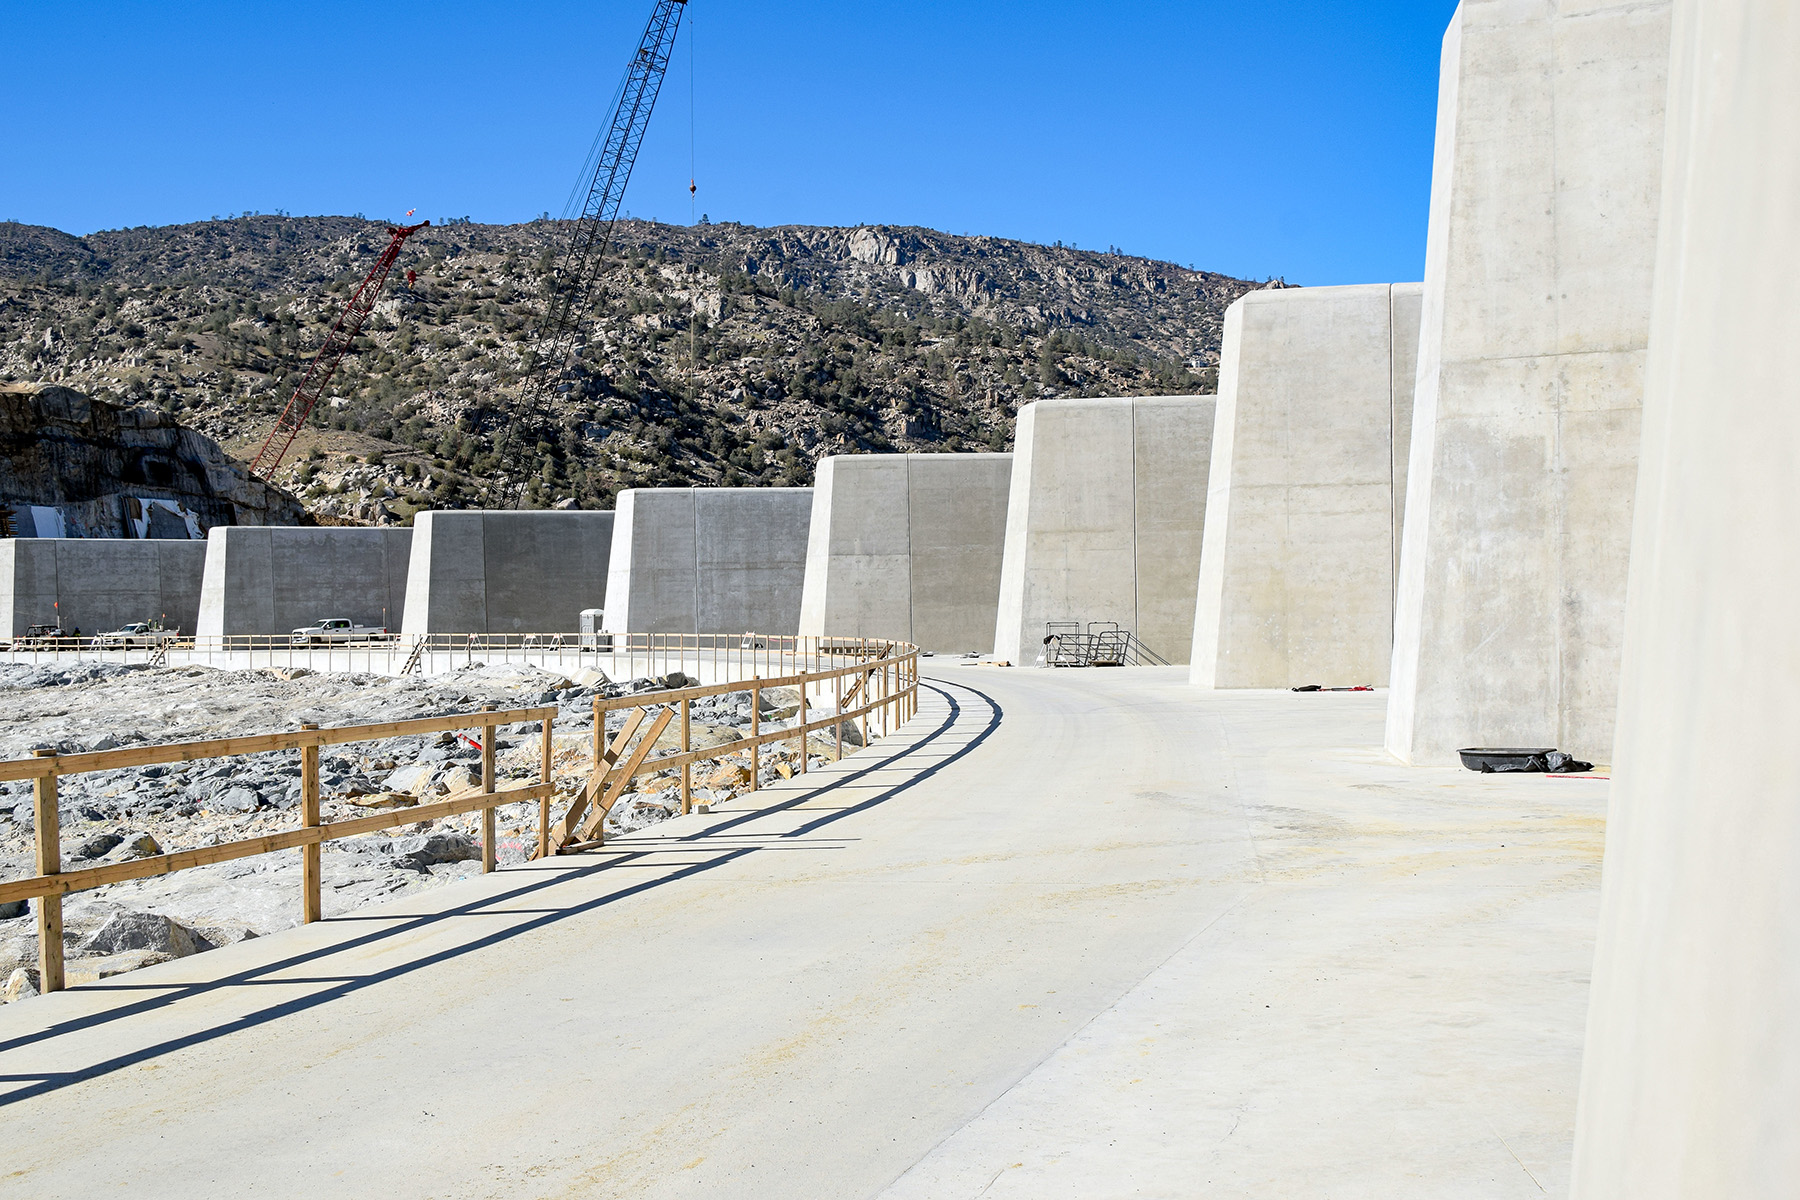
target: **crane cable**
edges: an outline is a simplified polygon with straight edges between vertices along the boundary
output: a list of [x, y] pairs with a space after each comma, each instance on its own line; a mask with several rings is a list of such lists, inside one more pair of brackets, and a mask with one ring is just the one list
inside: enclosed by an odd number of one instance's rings
[[[696, 77], [695, 33], [696, 23], [690, 11], [689, 16], [690, 88], [690, 228], [697, 226], [696, 117], [695, 113]], [[697, 354], [697, 328], [698, 304], [690, 315], [690, 401], [697, 403], [699, 390], [699, 377]]]

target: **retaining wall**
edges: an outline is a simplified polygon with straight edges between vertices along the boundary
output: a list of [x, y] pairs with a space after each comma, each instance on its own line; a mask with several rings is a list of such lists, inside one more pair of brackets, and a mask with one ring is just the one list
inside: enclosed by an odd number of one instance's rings
[[1624, 644], [1624, 668], [1606, 826], [1605, 867], [1574, 1148], [1572, 1200], [1674, 1200], [1691, 1197], [1786, 1200], [1800, 1179], [1800, 955], [1800, 894], [1794, 865], [1800, 849], [1800, 760], [1792, 749], [1800, 718], [1800, 641], [1790, 584], [1800, 583], [1800, 492], [1795, 488], [1800, 429], [1800, 154], [1800, 9], [1750, 0], [1685, 1], [1676, 7], [1668, 134]]
[[208, 532], [198, 629], [201, 636], [281, 635], [324, 618], [347, 618], [360, 625], [399, 631], [402, 626], [413, 530], [404, 528], [358, 528], [216, 527]]
[[1669, 8], [1663, 0], [1599, 0], [1583, 5], [1464, 3], [1444, 37], [1417, 382], [1397, 602], [1387, 747], [1406, 762], [1450, 763], [1461, 745], [1557, 745], [1584, 758], [1605, 760], [1612, 743], [1656, 228], [1669, 38]]
[[1020, 410], [1010, 485], [994, 651], [1001, 658], [1026, 667], [1039, 661], [1049, 623], [1111, 621], [1135, 633], [1144, 645], [1170, 662], [1186, 663], [1191, 645], [1215, 402], [1214, 396], [1039, 400]]
[[605, 595], [614, 524], [614, 512], [572, 511], [504, 511], [424, 512], [415, 517], [402, 624], [405, 637], [430, 633], [505, 633], [578, 632], [581, 610], [600, 606]]
[[605, 606], [605, 628], [612, 632], [732, 634], [748, 632], [791, 635], [798, 629], [812, 504], [811, 488], [676, 488], [668, 489], [629, 489], [619, 494]]
[[0, 623], [13, 636], [25, 633], [31, 625], [58, 623], [67, 631], [87, 635], [117, 629], [128, 623], [155, 619], [191, 635], [198, 617], [206, 544], [196, 540], [0, 538]]
[[1011, 454], [837, 455], [821, 461], [816, 471], [799, 627], [802, 636], [852, 636], [905, 641], [936, 652], [987, 652], [993, 646], [1012, 459]]
[[1226, 313], [1191, 661], [1191, 682], [1210, 688], [1271, 688], [1309, 684], [1386, 684], [1392, 648], [1394, 578], [1403, 508], [1405, 437], [1409, 430], [1422, 284], [1378, 284], [1257, 291], [1238, 299]]

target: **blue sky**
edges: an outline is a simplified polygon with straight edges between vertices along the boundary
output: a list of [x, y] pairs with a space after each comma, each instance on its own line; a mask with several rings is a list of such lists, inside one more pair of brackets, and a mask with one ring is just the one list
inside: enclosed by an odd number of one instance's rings
[[[700, 212], [756, 224], [903, 224], [1124, 250], [1251, 278], [1318, 284], [1412, 280], [1422, 272], [1439, 46], [1453, 0], [1346, 0], [1342, 3], [939, 3], [695, 0], [625, 204], [634, 215], [687, 222], [690, 153], [698, 176]], [[74, 231], [196, 220], [244, 210], [450, 217], [509, 223], [560, 210], [651, 7], [650, 0], [353, 4], [0, 3], [8, 60], [0, 217]]]

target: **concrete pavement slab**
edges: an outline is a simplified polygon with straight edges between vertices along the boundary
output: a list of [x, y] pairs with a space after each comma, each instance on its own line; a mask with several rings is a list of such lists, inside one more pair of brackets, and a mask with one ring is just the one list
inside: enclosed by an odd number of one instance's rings
[[1402, 769], [1380, 754], [1381, 696], [1195, 692], [1181, 668], [1039, 672], [944, 665], [928, 678], [921, 713], [902, 731], [838, 765], [616, 841], [603, 852], [519, 868], [0, 1010], [0, 1157], [8, 1190], [45, 1197], [121, 1187], [138, 1196], [787, 1196], [973, 1195], [989, 1184], [1040, 1195], [1513, 1195], [1528, 1175], [1553, 1188], [1567, 1152], [1597, 877], [1603, 784]]

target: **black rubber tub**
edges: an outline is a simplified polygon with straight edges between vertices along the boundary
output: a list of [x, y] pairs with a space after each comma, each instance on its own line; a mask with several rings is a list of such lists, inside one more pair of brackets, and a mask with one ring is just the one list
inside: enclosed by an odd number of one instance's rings
[[1549, 770], [1548, 756], [1555, 752], [1555, 748], [1462, 748], [1459, 752], [1463, 765], [1470, 770], [1486, 773], [1505, 772], [1543, 772]]

